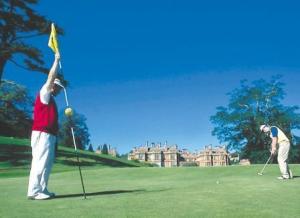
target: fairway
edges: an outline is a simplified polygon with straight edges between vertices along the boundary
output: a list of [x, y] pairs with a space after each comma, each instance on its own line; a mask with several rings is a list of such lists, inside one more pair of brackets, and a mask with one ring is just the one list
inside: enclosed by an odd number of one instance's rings
[[79, 174], [74, 166], [74, 171], [52, 173], [50, 180], [49, 189], [56, 192], [57, 198], [51, 200], [39, 201], [27, 200], [26, 196], [28, 177], [0, 178], [1, 206], [0, 217], [265, 217], [299, 217], [300, 211], [300, 188], [299, 165], [291, 165], [296, 178], [288, 181], [280, 181], [275, 178], [279, 172], [277, 165], [268, 166], [263, 176], [257, 175], [263, 165], [254, 165], [249, 167], [241, 166], [203, 168], [104, 168], [97, 169], [93, 168], [83, 168], [83, 174], [88, 200], [83, 200]]

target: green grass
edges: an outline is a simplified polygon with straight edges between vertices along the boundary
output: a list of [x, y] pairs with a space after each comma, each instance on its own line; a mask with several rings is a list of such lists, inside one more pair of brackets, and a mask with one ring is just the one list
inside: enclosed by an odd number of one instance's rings
[[[77, 169], [66, 172], [52, 173], [49, 183], [49, 189], [56, 192], [57, 198], [45, 201], [37, 201], [27, 200], [26, 196], [28, 176], [22, 177], [0, 179], [0, 191], [1, 195], [0, 202], [0, 217], [119, 217], [230, 217], [248, 217], [279, 218], [299, 217], [300, 211], [300, 177], [286, 181], [280, 181], [276, 179], [279, 171], [277, 165], [268, 166], [263, 176], [257, 175], [263, 165], [255, 165], [248, 167], [239, 166], [223, 167], [201, 168], [194, 167], [188, 168], [105, 168], [99, 169], [84, 167], [82, 171], [87, 194], [87, 200], [83, 200], [79, 174]], [[292, 169], [297, 177], [300, 165], [291, 165]]]
[[[30, 141], [27, 139], [21, 139], [10, 137], [6, 137], [0, 136], [0, 177], [8, 177], [23, 176], [27, 174], [29, 170], [31, 161], [31, 152]], [[142, 163], [138, 163], [106, 155], [97, 154], [92, 152], [78, 150], [80, 161], [81, 166], [87, 166], [100, 168], [103, 167], [133, 167], [148, 166]], [[66, 171], [73, 170], [77, 163], [76, 154], [73, 148], [63, 147], [65, 146], [59, 146], [58, 149], [57, 156], [55, 160], [54, 172], [61, 172]]]
[[25, 146], [30, 146], [30, 140], [28, 139], [23, 139], [11, 137], [0, 136], [0, 144], [12, 145]]
[[183, 168], [166, 168], [132, 167], [143, 165], [103, 155], [98, 155], [88, 152], [80, 152], [83, 177], [87, 194], [87, 200], [83, 200], [80, 178], [73, 149], [61, 147], [49, 181], [49, 190], [56, 192], [57, 198], [45, 201], [33, 201], [26, 198], [29, 170], [29, 165], [31, 157], [29, 140], [0, 137], [0, 217], [110, 217], [191, 217], [214, 217], [242, 218], [246, 217], [271, 218], [282, 218], [299, 217], [300, 211], [300, 172], [300, 165], [290, 165], [296, 177], [294, 180], [280, 181], [275, 178], [279, 175], [278, 166], [274, 164], [267, 167], [263, 176], [256, 175], [264, 165], [218, 167], [206, 168], [191, 167]]

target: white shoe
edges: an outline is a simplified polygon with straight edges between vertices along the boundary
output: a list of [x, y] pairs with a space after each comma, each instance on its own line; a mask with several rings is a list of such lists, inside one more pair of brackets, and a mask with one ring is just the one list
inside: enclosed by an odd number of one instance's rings
[[39, 193], [35, 196], [34, 197], [33, 199], [36, 200], [45, 200], [51, 198], [51, 196], [43, 193]]
[[285, 180], [290, 178], [288, 177], [280, 176], [278, 177], [277, 178], [277, 179], [281, 180]]
[[51, 192], [50, 192], [46, 189], [42, 192], [45, 194], [50, 196], [51, 198], [55, 197], [55, 193]]

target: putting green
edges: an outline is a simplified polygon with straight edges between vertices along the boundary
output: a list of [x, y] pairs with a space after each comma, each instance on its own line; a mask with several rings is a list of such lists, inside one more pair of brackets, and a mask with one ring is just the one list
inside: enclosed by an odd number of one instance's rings
[[52, 173], [49, 183], [49, 190], [56, 192], [57, 198], [44, 201], [34, 201], [26, 199], [28, 177], [0, 178], [1, 205], [0, 217], [135, 217], [245, 217], [281, 217], [299, 217], [300, 211], [300, 188], [299, 165], [291, 165], [292, 169], [296, 178], [288, 181], [280, 181], [276, 179], [279, 171], [277, 165], [271, 165], [267, 167], [263, 176], [256, 175], [264, 165], [255, 165], [251, 166], [238, 166], [203, 168], [104, 168], [97, 169], [87, 167], [83, 168], [83, 176], [88, 200], [83, 200], [79, 174], [76, 166], [73, 171]]

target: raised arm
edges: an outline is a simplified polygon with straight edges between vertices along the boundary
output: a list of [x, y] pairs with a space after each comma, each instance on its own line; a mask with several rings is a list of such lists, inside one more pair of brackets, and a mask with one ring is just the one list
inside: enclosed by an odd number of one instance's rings
[[58, 67], [60, 58], [60, 54], [58, 53], [55, 54], [55, 59], [51, 68], [49, 72], [47, 80], [45, 85], [46, 85], [47, 90], [49, 91], [53, 88], [54, 84], [54, 81], [57, 75]]

